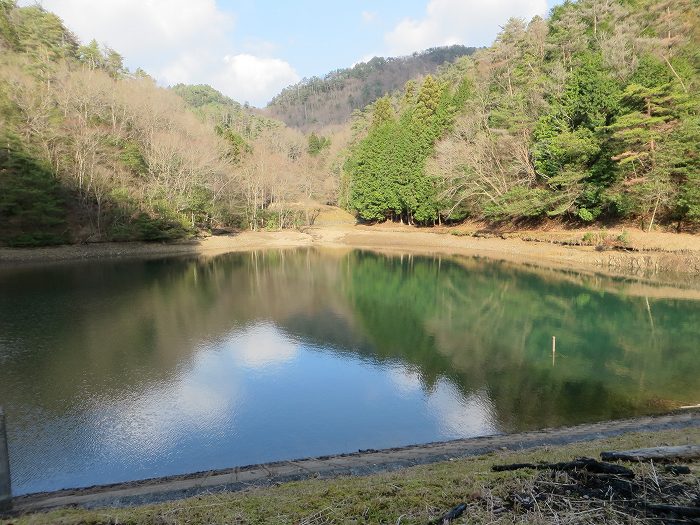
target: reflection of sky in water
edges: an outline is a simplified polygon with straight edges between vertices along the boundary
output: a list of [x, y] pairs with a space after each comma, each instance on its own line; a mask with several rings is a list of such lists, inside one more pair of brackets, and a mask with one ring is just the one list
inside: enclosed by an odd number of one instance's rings
[[[123, 396], [110, 397], [110, 393], [84, 400], [81, 407], [59, 421], [48, 421], [31, 439], [25, 433], [14, 437], [12, 451], [16, 493], [22, 493], [219, 468], [275, 460], [402, 445], [498, 432], [487, 396], [479, 392], [465, 398], [449, 380], [443, 378], [427, 390], [416, 371], [399, 364], [379, 365], [353, 355], [330, 352], [291, 338], [270, 322], [262, 322], [238, 329], [200, 348], [170, 381], [157, 382], [142, 391]], [[51, 434], [60, 434], [60, 440], [45, 439]]]
[[494, 415], [495, 411], [486, 392], [476, 392], [465, 397], [449, 380], [442, 377], [432, 389], [427, 390], [418, 371], [402, 366], [397, 366], [388, 370], [388, 378], [392, 381], [398, 392], [406, 396], [420, 397], [428, 411], [434, 415], [438, 427], [443, 438], [453, 438], [490, 435], [498, 432], [497, 426]]
[[[223, 468], [260, 462], [565, 425], [650, 414], [698, 401], [698, 349], [700, 302], [646, 298], [607, 291], [607, 284], [584, 285], [571, 280], [474, 260], [451, 262], [428, 258], [394, 258], [355, 252], [342, 255], [301, 250], [239, 254], [202, 260], [174, 259], [91, 263], [0, 271], [0, 400], [8, 416], [12, 473], [17, 493]], [[557, 334], [557, 364], [551, 366], [551, 335]]]

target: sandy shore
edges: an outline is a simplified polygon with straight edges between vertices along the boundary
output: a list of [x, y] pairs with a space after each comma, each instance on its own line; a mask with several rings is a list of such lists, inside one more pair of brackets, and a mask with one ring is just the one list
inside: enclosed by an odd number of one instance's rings
[[553, 269], [560, 269], [628, 277], [651, 279], [655, 281], [696, 286], [700, 281], [700, 236], [683, 234], [627, 232], [628, 240], [624, 249], [602, 249], [592, 246], [569, 245], [581, 238], [581, 232], [557, 231], [551, 232], [522, 232], [482, 236], [455, 229], [420, 229], [397, 226], [342, 226], [309, 227], [303, 231], [253, 232], [248, 231], [228, 236], [217, 236], [169, 244], [149, 243], [109, 243], [38, 248], [0, 248], [0, 265], [10, 265], [59, 261], [196, 254], [211, 256], [229, 252], [316, 246], [339, 249], [366, 249], [383, 252], [474, 256]]

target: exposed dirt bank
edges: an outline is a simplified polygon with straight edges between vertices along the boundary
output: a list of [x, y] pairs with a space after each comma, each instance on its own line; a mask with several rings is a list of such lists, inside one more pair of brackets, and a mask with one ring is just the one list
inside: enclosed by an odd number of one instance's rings
[[232, 235], [207, 237], [199, 239], [167, 243], [145, 243], [141, 242], [80, 244], [33, 248], [0, 248], [0, 264], [35, 263], [133, 257], [168, 256], [173, 255], [198, 254], [218, 255], [222, 253], [260, 249], [286, 248], [308, 246], [314, 241], [309, 235], [291, 230], [279, 232], [244, 232]]
[[383, 251], [429, 254], [435, 253], [485, 257], [517, 263], [524, 263], [551, 268], [591, 271], [615, 275], [651, 277], [664, 273], [668, 281], [693, 281], [695, 276], [700, 276], [700, 237], [683, 235], [683, 241], [673, 238], [674, 234], [655, 234], [668, 240], [668, 248], [663, 251], [657, 247], [664, 244], [659, 237], [655, 244], [637, 245], [628, 240], [629, 247], [625, 250], [594, 246], [575, 246], [557, 243], [553, 240], [546, 240], [551, 233], [535, 240], [530, 232], [481, 236], [475, 236], [469, 233], [458, 235], [462, 231], [453, 229], [427, 230], [404, 227], [366, 227], [358, 226], [350, 229], [311, 228], [306, 231], [313, 236], [316, 244], [327, 245], [337, 245]]
[[238, 468], [83, 489], [62, 491], [16, 498], [14, 504], [16, 512], [31, 512], [69, 506], [90, 508], [130, 506], [175, 500], [204, 494], [209, 495], [260, 487], [273, 487], [286, 482], [318, 478], [331, 479], [341, 476], [364, 476], [446, 461], [450, 462], [495, 452], [502, 456], [508, 451], [521, 451], [545, 446], [552, 447], [603, 439], [632, 433], [680, 430], [695, 438], [700, 427], [700, 412], [687, 411], [670, 415], [584, 425], [575, 427], [460, 440], [384, 450], [361, 451], [357, 453], [264, 464]]
[[111, 243], [24, 249], [16, 248], [0, 248], [0, 264], [32, 263], [125, 257], [142, 257], [187, 254], [214, 255], [238, 251], [314, 246], [340, 248], [359, 248], [392, 253], [446, 254], [484, 257], [516, 263], [628, 277], [639, 277], [676, 284], [700, 285], [700, 236], [668, 233], [647, 233], [639, 231], [615, 232], [590, 232], [587, 240], [596, 246], [577, 245], [587, 233], [578, 231], [524, 231], [512, 233], [487, 234], [461, 229], [436, 228], [428, 230], [396, 225], [364, 226], [337, 225], [309, 228], [303, 231], [259, 232], [243, 232], [228, 236], [219, 236], [168, 244], [146, 243]]

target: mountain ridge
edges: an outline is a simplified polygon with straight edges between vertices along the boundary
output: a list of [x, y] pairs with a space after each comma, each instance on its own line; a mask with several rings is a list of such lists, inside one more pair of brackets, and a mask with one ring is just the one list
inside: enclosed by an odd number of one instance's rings
[[350, 121], [353, 111], [362, 109], [371, 104], [384, 95], [401, 89], [407, 81], [437, 72], [440, 67], [453, 62], [458, 58], [473, 54], [478, 48], [459, 45], [435, 47], [404, 56], [394, 57], [374, 57], [368, 61], [358, 63], [350, 67], [333, 70], [322, 77], [314, 76], [286, 87], [270, 101], [263, 111], [267, 116], [284, 122], [287, 126], [294, 127], [306, 132], [319, 130], [330, 125], [344, 124]]

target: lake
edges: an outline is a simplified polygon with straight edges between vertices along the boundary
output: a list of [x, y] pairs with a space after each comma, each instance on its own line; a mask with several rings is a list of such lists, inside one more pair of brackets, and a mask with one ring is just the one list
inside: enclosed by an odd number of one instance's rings
[[[700, 300], [663, 298], [656, 288], [620, 280], [535, 269], [469, 258], [390, 256], [357, 251], [302, 249], [232, 254], [211, 258], [194, 257], [94, 262], [0, 269], [0, 404], [6, 408], [14, 492], [19, 494], [222, 468], [271, 461], [567, 425], [662, 412], [676, 406], [700, 403]], [[552, 356], [552, 335], [557, 337], [557, 353]]]

